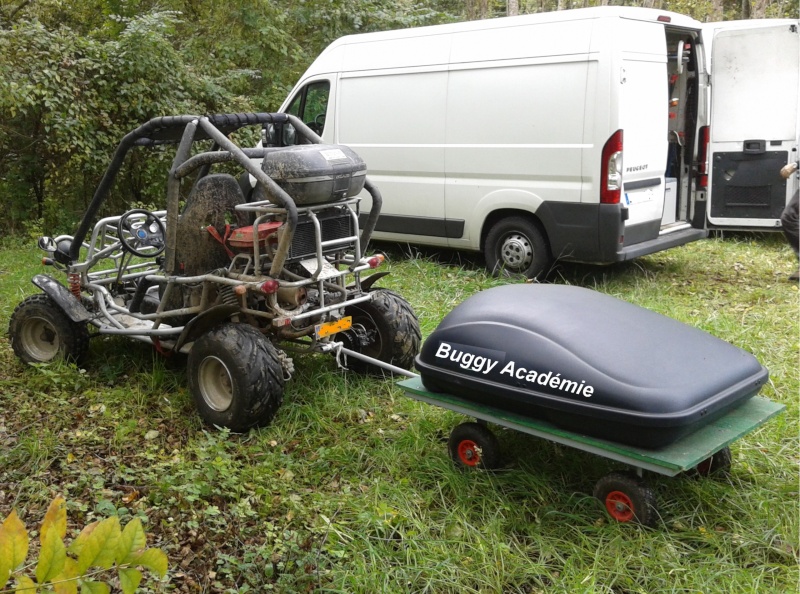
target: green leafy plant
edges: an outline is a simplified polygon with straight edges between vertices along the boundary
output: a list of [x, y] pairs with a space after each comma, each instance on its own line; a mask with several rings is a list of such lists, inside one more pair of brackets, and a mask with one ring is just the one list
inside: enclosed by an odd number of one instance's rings
[[[146, 547], [146, 536], [139, 518], [132, 519], [123, 529], [116, 515], [87, 525], [68, 547], [64, 541], [67, 529], [66, 500], [57, 496], [50, 504], [40, 528], [38, 558], [26, 565], [30, 550], [30, 536], [15, 510], [11, 512], [0, 527], [0, 588], [0, 592], [49, 592], [57, 594], [77, 594], [80, 588], [81, 594], [108, 594], [111, 587], [100, 579], [113, 577], [113, 570], [116, 569], [120, 589], [125, 594], [133, 594], [143, 579], [141, 567], [163, 577], [167, 570], [167, 556], [161, 549]], [[12, 577], [17, 582], [14, 590], [4, 589]]]

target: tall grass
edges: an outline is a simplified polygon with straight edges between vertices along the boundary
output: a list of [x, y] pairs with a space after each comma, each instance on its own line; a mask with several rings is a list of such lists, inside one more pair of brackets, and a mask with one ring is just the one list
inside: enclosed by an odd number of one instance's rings
[[[70, 502], [70, 518], [78, 524], [113, 513], [147, 519], [147, 531], [170, 556], [169, 587], [188, 592], [345, 592], [518, 593], [551, 592], [796, 592], [798, 581], [798, 396], [800, 389], [798, 374], [798, 287], [784, 280], [797, 264], [778, 235], [729, 235], [609, 267], [561, 264], [552, 281], [592, 288], [683, 321], [752, 352], [772, 373], [761, 394], [786, 404], [787, 412], [733, 445], [733, 474], [724, 480], [648, 477], [659, 499], [661, 517], [655, 529], [611, 523], [591, 493], [595, 481], [616, 466], [606, 460], [509, 431], [497, 431], [509, 463], [499, 472], [463, 473], [451, 464], [444, 445], [451, 428], [463, 420], [457, 414], [410, 400], [390, 381], [341, 374], [330, 357], [295, 358], [296, 371], [282, 407], [271, 426], [239, 436], [202, 426], [194, 412], [180, 362], [159, 360], [146, 346], [119, 339], [95, 339], [85, 370], [63, 365], [24, 367], [14, 358], [6, 337], [0, 338], [0, 515], [15, 507], [32, 521], [39, 521], [52, 495], [62, 492]], [[516, 280], [491, 279], [469, 255], [381, 245], [387, 252], [391, 275], [380, 283], [405, 295], [415, 308], [426, 337], [449, 310], [475, 292]], [[35, 289], [28, 280], [41, 270], [35, 248], [6, 244], [0, 253], [0, 323], [5, 327], [15, 304]]]

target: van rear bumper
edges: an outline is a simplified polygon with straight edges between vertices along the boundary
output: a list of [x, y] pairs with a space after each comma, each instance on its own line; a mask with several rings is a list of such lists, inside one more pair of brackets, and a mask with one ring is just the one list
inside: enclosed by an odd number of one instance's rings
[[688, 228], [683, 230], [669, 233], [661, 235], [657, 238], [626, 246], [619, 249], [616, 253], [616, 261], [624, 261], [628, 260], [678, 246], [707, 237], [708, 233], [705, 229]]

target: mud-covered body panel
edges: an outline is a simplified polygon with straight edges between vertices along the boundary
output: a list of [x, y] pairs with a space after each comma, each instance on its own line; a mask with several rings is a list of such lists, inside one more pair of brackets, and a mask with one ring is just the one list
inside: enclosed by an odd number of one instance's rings
[[651, 311], [587, 289], [554, 285], [511, 285], [480, 292], [454, 309], [428, 338], [415, 364], [427, 389], [449, 393], [528, 416], [542, 418], [580, 433], [645, 447], [661, 447], [726, 412], [757, 393], [769, 374], [752, 355], [711, 335]]

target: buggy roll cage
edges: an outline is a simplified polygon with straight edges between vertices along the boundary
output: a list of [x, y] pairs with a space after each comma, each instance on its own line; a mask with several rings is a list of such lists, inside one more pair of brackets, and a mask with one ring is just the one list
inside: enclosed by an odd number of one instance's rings
[[[129, 150], [135, 146], [178, 145], [168, 177], [167, 197], [165, 269], [168, 275], [174, 275], [180, 188], [180, 180], [200, 167], [208, 168], [215, 163], [236, 161], [264, 187], [268, 199], [286, 212], [286, 231], [282, 234], [269, 273], [273, 278], [281, 272], [291, 245], [298, 219], [297, 207], [293, 199], [253, 161], [282, 147], [241, 148], [228, 138], [231, 133], [248, 126], [292, 125], [306, 143], [319, 144], [323, 140], [295, 115], [279, 113], [237, 113], [231, 114], [163, 116], [152, 119], [127, 134], [119, 144], [102, 178], [70, 244], [68, 254], [59, 246], [54, 253], [55, 259], [68, 266], [78, 260], [82, 244], [98, 211], [105, 200]], [[382, 203], [381, 195], [377, 188], [367, 179], [364, 186], [372, 198], [372, 205], [360, 239], [362, 246], [366, 247], [377, 222]], [[214, 140], [211, 150], [191, 156], [191, 147], [195, 141]]]

